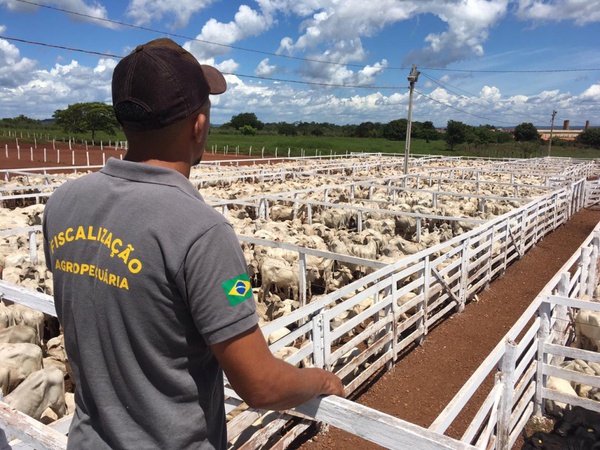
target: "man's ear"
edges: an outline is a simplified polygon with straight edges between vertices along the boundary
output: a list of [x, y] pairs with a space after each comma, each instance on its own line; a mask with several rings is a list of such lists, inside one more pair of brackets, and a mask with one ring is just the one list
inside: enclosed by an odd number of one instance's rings
[[196, 118], [193, 129], [193, 136], [196, 142], [200, 142], [201, 138], [202, 140], [203, 133], [205, 126], [208, 126], [207, 122], [206, 117], [203, 113], [200, 113]]

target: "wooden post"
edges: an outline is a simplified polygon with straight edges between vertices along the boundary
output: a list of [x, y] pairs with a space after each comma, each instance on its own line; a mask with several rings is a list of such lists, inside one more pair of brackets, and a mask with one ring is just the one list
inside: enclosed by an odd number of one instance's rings
[[88, 166], [90, 165], [89, 158], [89, 151], [86, 151], [86, 165]]
[[75, 160], [74, 151], [72, 151], [72, 164], [74, 167], [75, 163]]
[[57, 164], [60, 164], [60, 151], [61, 150], [57, 149]]
[[43, 154], [45, 156], [43, 156], [45, 164], [47, 161], [47, 152], [46, 148], [43, 149]]

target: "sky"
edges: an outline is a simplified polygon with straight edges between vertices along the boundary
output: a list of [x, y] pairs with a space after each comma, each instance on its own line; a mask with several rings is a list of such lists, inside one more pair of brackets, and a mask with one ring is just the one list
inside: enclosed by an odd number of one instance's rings
[[213, 65], [224, 73], [228, 84], [227, 93], [212, 97], [211, 123], [223, 124], [239, 113], [254, 113], [261, 122], [326, 122], [340, 125], [390, 121], [408, 117], [411, 103], [410, 75], [416, 66], [412, 106], [412, 121], [431, 121], [438, 127], [445, 127], [449, 119], [469, 124], [513, 127], [525, 121], [548, 130], [555, 110], [555, 129], [561, 129], [566, 119], [572, 128], [600, 125], [600, 0], [141, 0], [0, 0], [0, 119], [21, 115], [44, 120], [73, 103], [99, 101], [111, 104], [111, 75], [119, 59], [141, 44], [160, 37], [169, 37], [191, 52], [201, 63]]

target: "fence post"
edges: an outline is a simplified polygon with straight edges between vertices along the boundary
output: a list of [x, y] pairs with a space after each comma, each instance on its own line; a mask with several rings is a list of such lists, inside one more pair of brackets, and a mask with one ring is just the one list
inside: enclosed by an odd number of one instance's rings
[[430, 255], [426, 255], [424, 261], [424, 267], [420, 273], [420, 277], [423, 281], [423, 285], [418, 288], [418, 295], [422, 295], [423, 299], [422, 302], [417, 305], [416, 310], [416, 314], [422, 314], [420, 318], [417, 321], [415, 325], [420, 334], [417, 340], [417, 344], [420, 345], [425, 341], [425, 337], [428, 333], [428, 326], [427, 319], [429, 310], [428, 305], [429, 287], [431, 274], [430, 259]]
[[30, 232], [29, 230], [29, 244], [30, 256], [30, 260], [33, 265], [38, 264], [37, 250], [36, 237], [36, 232], [35, 230], [31, 230]]
[[456, 307], [456, 312], [461, 312], [464, 310], [466, 301], [466, 293], [468, 278], [468, 272], [470, 256], [469, 254], [470, 244], [470, 237], [464, 241], [463, 245], [463, 249], [461, 257], [461, 277], [459, 289], [459, 303]]
[[542, 301], [538, 310], [538, 314], [540, 319], [540, 327], [538, 333], [538, 349], [537, 356], [536, 379], [536, 390], [534, 400], [534, 413], [537, 417], [543, 415], [545, 402], [542, 396], [542, 390], [545, 386], [547, 376], [543, 374], [543, 368], [544, 364], [547, 364], [548, 358], [547, 353], [544, 352], [544, 347], [549, 335], [550, 325], [551, 307], [548, 301]]
[[510, 450], [509, 436], [510, 426], [515, 389], [515, 371], [518, 353], [518, 347], [514, 341], [507, 340], [505, 344], [505, 353], [500, 363], [500, 370], [504, 375], [503, 380], [502, 393], [499, 405], [497, 434], [498, 442], [497, 450]]
[[582, 248], [580, 260], [578, 264], [581, 269], [580, 274], [580, 280], [579, 284], [578, 297], [585, 294], [592, 295], [594, 286], [590, 287], [590, 272], [589, 272], [592, 250], [589, 246], [584, 248]]
[[298, 265], [299, 275], [298, 279], [299, 283], [299, 299], [300, 307], [306, 306], [307, 302], [307, 296], [306, 294], [308, 286], [307, 285], [308, 282], [306, 274], [307, 273], [306, 258], [306, 253], [299, 251], [299, 263]]
[[312, 331], [313, 335], [312, 338], [314, 351], [313, 352], [314, 362], [315, 366], [320, 368], [324, 368], [325, 363], [324, 350], [324, 344], [323, 346], [324, 338], [324, 320], [323, 313], [315, 315], [312, 321]]

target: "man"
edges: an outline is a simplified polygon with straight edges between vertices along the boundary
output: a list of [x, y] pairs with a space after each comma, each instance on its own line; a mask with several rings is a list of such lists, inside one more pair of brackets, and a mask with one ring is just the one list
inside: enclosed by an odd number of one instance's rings
[[162, 38], [138, 47], [115, 67], [112, 85], [114, 110], [130, 145], [125, 160], [109, 159], [103, 170], [64, 184], [49, 200], [44, 215], [44, 242], [48, 268], [53, 271], [55, 304], [64, 332], [66, 350], [74, 372], [76, 410], [69, 435], [69, 448], [80, 449], [124, 448], [147, 449], [226, 448], [226, 432], [222, 369], [234, 389], [252, 408], [285, 410], [322, 394], [345, 395], [340, 378], [319, 368], [299, 369], [273, 357], [259, 328], [255, 307], [241, 247], [229, 223], [204, 201], [188, 179], [191, 166], [199, 162], [205, 149], [209, 127], [210, 107], [209, 94], [222, 94], [227, 87], [223, 75], [213, 67], [200, 65], [193, 56], [169, 39]]

